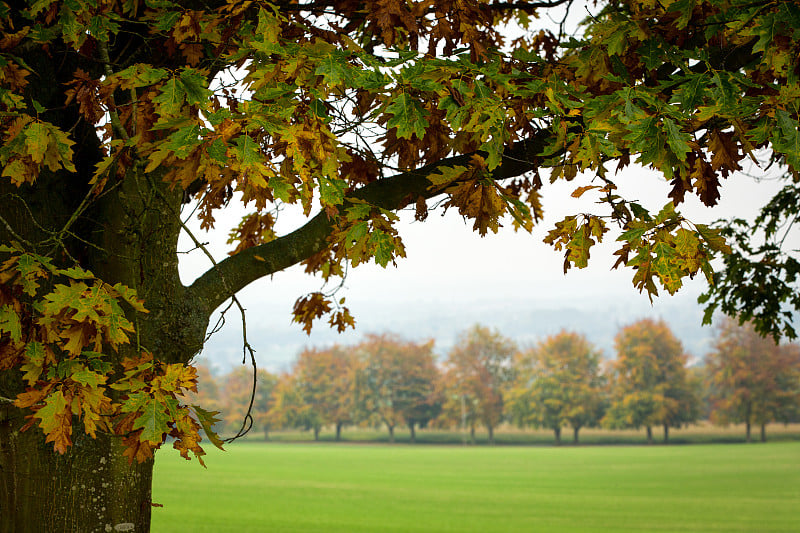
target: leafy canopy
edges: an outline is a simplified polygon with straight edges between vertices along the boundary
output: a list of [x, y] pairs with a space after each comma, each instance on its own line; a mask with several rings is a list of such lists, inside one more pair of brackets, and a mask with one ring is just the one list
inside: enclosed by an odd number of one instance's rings
[[[393, 211], [413, 204], [420, 221], [427, 215], [426, 199], [444, 195], [443, 205], [470, 219], [481, 236], [497, 230], [506, 219], [529, 232], [542, 215], [539, 191], [548, 180], [579, 180], [574, 195], [596, 195], [598, 211], [566, 217], [545, 238], [564, 254], [564, 269], [587, 267], [592, 247], [613, 232], [618, 242], [617, 265], [632, 268], [634, 286], [652, 296], [660, 287], [672, 294], [699, 271], [712, 282], [711, 258], [730, 249], [717, 230], [687, 221], [676, 209], [690, 193], [711, 207], [719, 200], [723, 180], [742, 168], [745, 159], [778, 163], [793, 181], [800, 170], [798, 51], [800, 15], [793, 2], [754, 2], [741, 0], [613, 1], [593, 6], [577, 37], [541, 28], [546, 11], [573, 4], [559, 0], [532, 3], [375, 0], [361, 3], [155, 0], [31, 0], [20, 5], [0, 2], [0, 177], [19, 191], [61, 183], [83, 183], [89, 191], [66, 226], [35, 245], [20, 236], [0, 249], [0, 370], [23, 371], [26, 389], [15, 398], [61, 453], [69, 446], [75, 416], [90, 435], [98, 428], [126, 436], [131, 458], [144, 459], [170, 434], [182, 452], [199, 450], [197, 427], [211, 428], [213, 416], [180, 402], [181, 393], [195, 388], [194, 371], [140, 345], [136, 320], [147, 311], [135, 286], [96, 278], [64, 245], [83, 209], [130, 182], [167, 184], [195, 202], [204, 227], [213, 228], [216, 213], [236, 198], [253, 210], [232, 233], [233, 255], [192, 287], [216, 306], [249, 282], [300, 261], [332, 285], [352, 267], [371, 260], [385, 266], [406, 255]], [[656, 170], [673, 186], [662, 210], [652, 213], [617, 189], [613, 171], [636, 163]], [[323, 315], [339, 330], [355, 324], [343, 301], [322, 290], [298, 299], [293, 316], [307, 330]], [[306, 214], [321, 210], [297, 235], [278, 236], [273, 227], [283, 204], [298, 204]], [[94, 160], [76, 156], [84, 146], [73, 135], [77, 123], [98, 128], [103, 153]], [[42, 69], [63, 57], [68, 78], [55, 88]], [[504, 36], [511, 23], [522, 28], [518, 38]]]

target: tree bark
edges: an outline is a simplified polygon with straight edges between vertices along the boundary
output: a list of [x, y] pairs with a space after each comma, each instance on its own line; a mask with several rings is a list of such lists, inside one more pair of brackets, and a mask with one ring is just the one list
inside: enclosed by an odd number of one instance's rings
[[495, 443], [494, 434], [494, 429], [492, 425], [487, 425], [488, 435], [489, 444], [492, 445], [496, 444]]
[[669, 428], [668, 424], [664, 424], [663, 426], [664, 432], [664, 443], [668, 443], [669, 439]]
[[411, 422], [407, 425], [409, 426], [410, 434], [410, 440], [411, 444], [416, 442], [415, 423]]
[[336, 425], [336, 430], [335, 439], [337, 442], [341, 440], [341, 435], [342, 423], [340, 422], [339, 421]]
[[652, 445], [653, 441], [652, 427], [648, 425], [646, 428], [647, 436], [647, 443]]
[[320, 427], [318, 426], [314, 426], [313, 428], [314, 440], [317, 441], [319, 440]]
[[749, 420], [747, 420], [745, 424], [746, 424], [746, 442], [750, 443], [751, 441], [751, 424]]
[[767, 438], [766, 437], [766, 423], [761, 423], [760, 428], [760, 441], [762, 442], [766, 442]]
[[561, 445], [561, 427], [555, 427], [553, 428], [555, 439], [556, 446], [557, 445]]
[[471, 444], [475, 444], [475, 433], [476, 429], [474, 425], [471, 425], [470, 428], [470, 440]]
[[390, 439], [390, 443], [395, 443], [394, 425], [391, 425], [387, 423], [387, 425], [389, 432]]
[[36, 426], [23, 432], [18, 431], [24, 422], [24, 412], [8, 404], [3, 404], [0, 408], [0, 531], [18, 533], [63, 532], [149, 531], [151, 514], [151, 487], [153, 460], [132, 464], [122, 455], [123, 449], [119, 438], [98, 433], [97, 440], [85, 435], [82, 428], [76, 427], [73, 433], [74, 444], [65, 455], [54, 453], [52, 443], [45, 443], [41, 432]]
[[578, 444], [579, 442], [579, 430], [580, 428], [581, 427], [577, 426], [573, 428], [573, 442], [574, 444]]

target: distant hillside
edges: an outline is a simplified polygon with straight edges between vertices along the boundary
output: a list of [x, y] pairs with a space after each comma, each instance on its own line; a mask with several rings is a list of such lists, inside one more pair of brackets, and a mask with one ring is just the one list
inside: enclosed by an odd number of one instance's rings
[[[395, 303], [391, 306], [361, 305], [354, 309], [358, 329], [339, 335], [320, 322], [309, 338], [296, 324], [290, 324], [287, 310], [265, 310], [254, 304], [249, 306], [248, 325], [248, 339], [257, 351], [259, 365], [272, 371], [288, 370], [297, 353], [306, 346], [322, 346], [338, 343], [347, 345], [357, 343], [365, 333], [393, 332], [410, 339], [435, 339], [437, 352], [443, 357], [455, 342], [459, 333], [476, 322], [494, 328], [524, 347], [563, 329], [573, 330], [584, 334], [610, 358], [614, 357], [613, 339], [619, 328], [645, 317], [665, 319], [686, 349], [694, 358], [702, 358], [709, 349], [713, 339], [713, 328], [701, 327], [702, 311], [694, 295], [688, 294], [657, 300], [652, 307], [647, 299], [635, 294], [622, 299], [593, 300], [568, 299], [536, 301], [509, 298], [501, 300], [434, 300], [419, 302]], [[240, 325], [230, 315], [228, 324], [210, 340], [200, 359], [217, 371], [225, 372], [242, 361]], [[266, 318], [280, 313], [280, 321]]]

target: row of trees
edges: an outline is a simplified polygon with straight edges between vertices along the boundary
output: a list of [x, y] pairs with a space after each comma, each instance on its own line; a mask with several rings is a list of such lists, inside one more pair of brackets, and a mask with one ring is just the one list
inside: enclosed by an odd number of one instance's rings
[[[689, 367], [681, 344], [665, 323], [645, 319], [621, 329], [616, 338], [616, 359], [608, 361], [582, 334], [563, 331], [546, 339], [524, 351], [499, 333], [477, 325], [464, 332], [441, 365], [437, 364], [433, 342], [416, 343], [389, 334], [368, 336], [356, 347], [307, 348], [300, 353], [291, 371], [278, 376], [259, 369], [258, 386], [252, 409], [253, 423], [267, 436], [272, 429], [302, 428], [314, 431], [315, 440], [324, 426], [335, 427], [337, 441], [344, 426], [356, 424], [386, 427], [393, 442], [396, 427], [407, 427], [414, 442], [416, 428], [428, 426], [468, 428], [473, 439], [477, 427], [485, 427], [492, 442], [496, 426], [505, 421], [524, 427], [550, 428], [560, 444], [562, 428], [571, 428], [575, 443], [583, 427], [646, 428], [649, 442], [653, 440], [653, 427], [662, 427], [667, 442], [670, 429], [707, 418], [719, 424], [744, 423], [749, 441], [753, 424], [759, 427], [764, 441], [766, 423], [796, 421], [800, 415], [800, 350], [796, 344], [779, 345], [756, 334], [751, 326], [727, 321], [720, 326], [713, 351], [707, 356], [704, 365]], [[222, 412], [225, 431], [237, 431], [249, 404], [252, 376], [243, 368], [216, 379], [205, 369], [198, 401]]]

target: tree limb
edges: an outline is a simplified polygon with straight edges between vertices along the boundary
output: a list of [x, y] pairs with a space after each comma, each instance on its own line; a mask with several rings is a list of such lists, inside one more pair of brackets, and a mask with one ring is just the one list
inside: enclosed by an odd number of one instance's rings
[[[252, 282], [292, 266], [323, 250], [328, 244], [328, 237], [332, 230], [332, 222], [324, 212], [320, 212], [300, 228], [271, 242], [248, 248], [221, 261], [198, 278], [187, 289], [187, 298], [206, 300], [209, 309], [215, 309], [234, 294]], [[473, 153], [443, 159], [427, 166], [373, 182], [349, 194], [345, 202], [352, 199], [363, 200], [387, 210], [398, 210], [419, 197], [430, 198], [442, 194], [443, 190], [431, 190], [429, 176], [444, 167], [467, 166]], [[506, 150], [502, 164], [493, 171], [491, 179], [502, 180], [521, 175], [536, 168], [541, 160], [539, 155], [544, 147], [548, 133], [544, 130], [537, 135], [514, 144]]]

